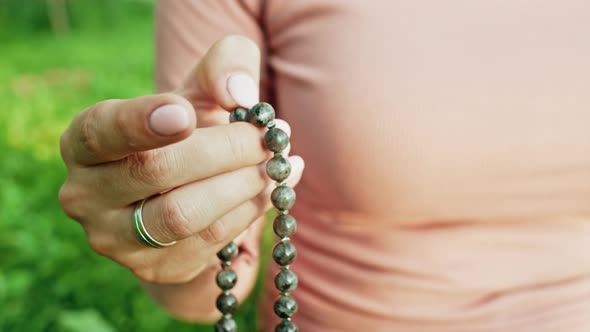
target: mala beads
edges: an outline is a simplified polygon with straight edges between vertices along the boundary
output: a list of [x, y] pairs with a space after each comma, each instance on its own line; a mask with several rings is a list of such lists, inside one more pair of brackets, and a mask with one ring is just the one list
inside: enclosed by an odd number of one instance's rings
[[[272, 192], [270, 198], [272, 203], [277, 209], [279, 213], [273, 221], [273, 231], [280, 240], [273, 246], [272, 255], [274, 262], [280, 266], [280, 272], [274, 277], [274, 283], [280, 294], [274, 304], [274, 313], [283, 320], [275, 328], [275, 332], [298, 332], [298, 327], [290, 320], [298, 308], [297, 303], [290, 293], [297, 287], [298, 277], [290, 268], [297, 254], [295, 246], [290, 242], [290, 238], [296, 230], [296, 220], [288, 213], [295, 203], [296, 197], [295, 191], [284, 182], [291, 173], [291, 166], [287, 158], [282, 153], [289, 143], [289, 138], [286, 132], [276, 127], [274, 120], [275, 112], [272, 106], [266, 103], [258, 103], [249, 110], [239, 107], [230, 113], [230, 122], [244, 121], [260, 127], [269, 128], [264, 137], [264, 145], [275, 154], [267, 163], [266, 168], [267, 175], [276, 182], [276, 187]], [[217, 273], [216, 281], [222, 292], [217, 299], [216, 306], [223, 316], [215, 326], [215, 332], [237, 332], [237, 325], [232, 316], [238, 305], [236, 297], [229, 292], [235, 285], [237, 281], [237, 274], [230, 268], [231, 260], [238, 255], [238, 246], [232, 242], [216, 254], [221, 261], [222, 269]]]
[[232, 241], [216, 254], [221, 261], [222, 270], [217, 273], [216, 280], [218, 287], [222, 289], [222, 293], [217, 297], [216, 304], [217, 309], [223, 314], [223, 317], [219, 320], [215, 326], [215, 332], [233, 332], [237, 331], [237, 325], [235, 321], [232, 317], [233, 312], [237, 309], [238, 302], [236, 297], [229, 291], [234, 287], [237, 282], [237, 274], [230, 268], [231, 260], [237, 256], [239, 252], [238, 246]]

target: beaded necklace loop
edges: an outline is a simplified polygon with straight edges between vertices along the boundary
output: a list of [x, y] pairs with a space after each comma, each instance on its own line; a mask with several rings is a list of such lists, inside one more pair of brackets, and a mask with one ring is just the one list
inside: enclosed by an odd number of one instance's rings
[[[297, 255], [296, 247], [290, 242], [290, 237], [295, 233], [297, 226], [296, 219], [288, 213], [295, 203], [296, 197], [295, 191], [284, 182], [291, 173], [291, 165], [287, 158], [282, 153], [289, 143], [289, 135], [275, 125], [275, 111], [270, 104], [262, 102], [255, 105], [249, 110], [239, 107], [230, 113], [229, 118], [230, 122], [248, 122], [258, 127], [264, 127], [268, 129], [264, 137], [264, 145], [275, 154], [267, 163], [266, 168], [267, 175], [276, 182], [276, 187], [270, 195], [270, 200], [279, 213], [273, 221], [273, 230], [279, 240], [274, 246], [272, 252], [272, 258], [280, 267], [280, 272], [274, 277], [274, 283], [280, 294], [274, 304], [274, 313], [283, 320], [275, 328], [275, 332], [298, 332], [298, 327], [291, 321], [298, 308], [297, 301], [289, 294], [297, 287], [298, 277], [290, 268]], [[216, 304], [217, 309], [222, 313], [222, 318], [215, 324], [215, 332], [235, 332], [239, 329], [232, 315], [238, 307], [237, 299], [230, 291], [238, 281], [237, 274], [230, 268], [231, 262], [239, 253], [238, 247], [233, 241], [226, 246], [216, 254], [221, 261], [221, 268], [216, 277], [216, 282], [222, 293], [217, 297]]]

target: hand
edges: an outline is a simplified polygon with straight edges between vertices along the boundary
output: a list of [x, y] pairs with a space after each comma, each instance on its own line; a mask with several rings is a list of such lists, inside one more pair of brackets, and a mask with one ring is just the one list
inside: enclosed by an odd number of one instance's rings
[[[262, 145], [263, 131], [247, 123], [228, 123], [228, 112], [239, 105], [249, 107], [258, 101], [258, 89], [260, 52], [254, 43], [242, 37], [232, 36], [221, 40], [213, 46], [177, 92], [147, 96], [126, 100], [109, 100], [101, 102], [79, 113], [64, 133], [60, 142], [62, 157], [68, 169], [68, 177], [58, 196], [65, 213], [84, 227], [92, 250], [127, 267], [143, 281], [159, 283], [183, 283], [193, 279], [216, 261], [215, 253], [241, 233], [270, 207], [268, 194], [273, 186], [264, 172], [265, 160], [271, 156]], [[136, 203], [148, 197], [143, 210], [143, 220], [150, 235], [162, 242], [178, 241], [175, 245], [161, 249], [154, 249], [139, 242], [133, 228], [133, 211]], [[292, 168], [289, 184], [294, 185], [300, 180], [304, 165], [301, 157], [290, 157]], [[289, 133], [288, 124], [279, 120], [277, 125]]]

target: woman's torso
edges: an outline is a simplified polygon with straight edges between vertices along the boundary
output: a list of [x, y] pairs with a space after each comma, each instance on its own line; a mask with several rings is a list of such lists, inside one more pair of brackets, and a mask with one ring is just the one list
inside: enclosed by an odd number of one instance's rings
[[590, 2], [580, 0], [554, 1], [274, 1], [266, 2], [265, 25], [267, 32], [269, 77], [280, 116], [291, 123], [293, 152], [304, 157], [307, 169], [298, 190], [298, 201], [293, 212], [301, 224], [294, 240], [300, 253], [293, 269], [300, 274], [300, 287], [294, 294], [301, 304], [296, 320], [303, 331], [511, 331], [590, 331], [590, 128]]

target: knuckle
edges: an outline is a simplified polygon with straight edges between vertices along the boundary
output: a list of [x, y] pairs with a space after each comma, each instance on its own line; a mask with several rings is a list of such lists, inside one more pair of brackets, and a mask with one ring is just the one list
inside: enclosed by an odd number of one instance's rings
[[150, 266], [136, 266], [138, 267], [134, 267], [130, 268], [131, 272], [139, 279], [144, 282], [153, 283], [161, 283], [161, 281], [155, 269]]
[[82, 221], [84, 214], [81, 207], [80, 202], [80, 193], [68, 180], [63, 184], [58, 193], [58, 199], [61, 207], [65, 214], [72, 219], [79, 221]]
[[84, 118], [80, 125], [79, 138], [80, 143], [83, 148], [89, 152], [93, 154], [98, 154], [100, 151], [100, 145], [97, 132], [99, 123], [98, 122], [98, 111], [105, 102], [101, 102], [84, 111], [86, 113]]
[[182, 239], [191, 236], [192, 232], [190, 226], [190, 220], [187, 216], [184, 210], [176, 200], [169, 198], [171, 195], [166, 195], [162, 203], [161, 218], [164, 230], [175, 239]]
[[101, 256], [108, 256], [111, 251], [112, 247], [108, 241], [107, 242], [104, 238], [97, 236], [93, 235], [92, 236], [90, 232], [88, 235], [88, 242], [91, 249], [97, 254]]
[[130, 155], [126, 160], [125, 168], [127, 167], [130, 177], [142, 183], [158, 187], [163, 186], [168, 180], [169, 175], [174, 170], [173, 163], [170, 158], [165, 156], [165, 154], [158, 152], [160, 150], [151, 150], [149, 151], [140, 152]]
[[198, 272], [188, 273], [182, 270], [176, 271], [167, 270], [155, 268], [154, 266], [143, 265], [130, 268], [131, 272], [139, 279], [145, 282], [151, 283], [162, 284], [181, 284], [186, 283], [192, 280], [197, 276]]
[[71, 158], [68, 156], [70, 155], [69, 151], [70, 145], [69, 147], [68, 130], [65, 130], [61, 135], [59, 141], [60, 155], [62, 159], [63, 160], [65, 161]]
[[210, 244], [218, 244], [226, 240], [229, 236], [231, 231], [227, 225], [222, 218], [214, 222], [199, 232], [199, 236], [206, 242]]
[[190, 282], [192, 280], [196, 277], [197, 277], [200, 272], [200, 270], [196, 270], [188, 273], [183, 273], [173, 278], [173, 282], [177, 283], [181, 283], [181, 284]]
[[122, 142], [125, 142], [125, 145], [130, 148], [136, 147], [138, 144], [136, 136], [132, 132], [132, 126], [130, 126], [130, 120], [127, 112], [123, 111], [118, 111], [113, 115], [112, 124], [116, 133], [119, 135]]

